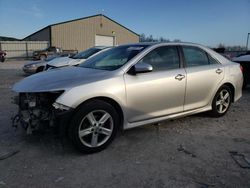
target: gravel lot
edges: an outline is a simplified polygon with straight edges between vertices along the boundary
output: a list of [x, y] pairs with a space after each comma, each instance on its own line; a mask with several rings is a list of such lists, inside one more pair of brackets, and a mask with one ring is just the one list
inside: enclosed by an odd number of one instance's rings
[[13, 95], [10, 88], [17, 81], [25, 77], [21, 67], [25, 61], [7, 61], [0, 64], [0, 158], [5, 152], [18, 151], [15, 155], [0, 161], [0, 187], [106, 187], [143, 187], [147, 188], [158, 187], [250, 187], [250, 169], [242, 168], [234, 161], [229, 152], [236, 151], [242, 154], [250, 161], [250, 87], [243, 92], [243, 96], [237, 103], [233, 104], [227, 115], [221, 118], [210, 118], [205, 113], [176, 120], [167, 121], [159, 125], [149, 125], [133, 129], [120, 133], [111, 145], [105, 150], [99, 153], [90, 155], [82, 155], [75, 151], [69, 143], [62, 144], [58, 136], [52, 132], [27, 136], [21, 128], [14, 130], [11, 126], [11, 117], [17, 110], [16, 105], [10, 103]]

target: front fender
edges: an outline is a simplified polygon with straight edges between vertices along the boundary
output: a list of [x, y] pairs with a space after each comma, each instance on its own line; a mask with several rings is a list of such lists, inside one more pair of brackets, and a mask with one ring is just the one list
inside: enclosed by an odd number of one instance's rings
[[123, 79], [119, 77], [115, 77], [117, 78], [113, 78], [106, 80], [100, 81], [88, 84], [86, 84], [69, 89], [65, 90], [65, 91], [62, 95], [57, 98], [56, 102], [67, 106], [73, 108], [75, 108], [84, 102], [92, 98], [101, 97], [105, 97], [110, 98], [116, 101], [122, 108], [125, 106], [126, 102], [126, 98], [125, 87]]

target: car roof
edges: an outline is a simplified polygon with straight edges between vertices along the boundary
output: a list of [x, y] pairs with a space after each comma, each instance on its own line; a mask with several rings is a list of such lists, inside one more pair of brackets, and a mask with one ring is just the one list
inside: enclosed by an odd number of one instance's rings
[[120, 46], [143, 46], [147, 48], [155, 47], [168, 46], [186, 46], [197, 47], [205, 51], [214, 58], [220, 62], [224, 64], [229, 62], [231, 61], [221, 55], [210, 48], [206, 46], [200, 44], [188, 42], [141, 42], [139, 43], [135, 43], [123, 45]]
[[119, 46], [144, 46], [148, 47], [151, 46], [159, 46], [172, 45], [187, 46], [191, 46], [203, 48], [209, 48], [205, 46], [200, 44], [188, 42], [140, 42], [138, 43], [133, 43], [121, 45]]
[[158, 45], [183, 45], [181, 46], [186, 45], [191, 46], [202, 47], [206, 47], [204, 46], [196, 43], [186, 42], [140, 42], [138, 43], [134, 43], [124, 44], [116, 46], [94, 46], [93, 48], [101, 49], [110, 48], [122, 46], [146, 46], [146, 47]]
[[140, 43], [136, 43], [126, 44], [129, 45], [146, 45], [151, 46], [160, 44], [169, 45], [185, 45], [198, 46], [202, 46], [201, 44], [189, 42], [138, 42]]
[[114, 46], [95, 46], [91, 48], [101, 49], [112, 48]]

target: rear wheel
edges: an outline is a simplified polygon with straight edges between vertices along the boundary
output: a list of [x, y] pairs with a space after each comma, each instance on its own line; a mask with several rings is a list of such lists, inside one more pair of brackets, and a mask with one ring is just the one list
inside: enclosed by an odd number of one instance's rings
[[80, 152], [87, 153], [92, 153], [100, 151], [104, 149], [111, 143], [115, 136], [117, 132], [119, 125], [119, 116], [114, 107], [107, 103], [103, 101], [99, 100], [96, 100], [85, 103], [87, 104], [82, 105], [73, 118], [73, 119], [69, 128], [69, 135], [73, 143]]
[[211, 115], [215, 117], [220, 117], [224, 115], [225, 115], [229, 108], [231, 104], [232, 97], [232, 93], [229, 87], [227, 86], [222, 86], [217, 92], [213, 100], [212, 104], [212, 108]]

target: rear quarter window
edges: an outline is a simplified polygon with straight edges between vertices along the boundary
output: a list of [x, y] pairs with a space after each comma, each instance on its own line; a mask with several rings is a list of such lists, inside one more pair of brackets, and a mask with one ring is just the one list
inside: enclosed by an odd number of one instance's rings
[[207, 54], [209, 60], [209, 64], [219, 64], [219, 62], [211, 56], [212, 55]]
[[196, 47], [182, 46], [184, 47], [182, 47], [185, 60], [186, 66], [186, 67], [190, 67], [199, 66], [209, 65], [209, 61], [206, 52]]

